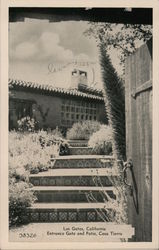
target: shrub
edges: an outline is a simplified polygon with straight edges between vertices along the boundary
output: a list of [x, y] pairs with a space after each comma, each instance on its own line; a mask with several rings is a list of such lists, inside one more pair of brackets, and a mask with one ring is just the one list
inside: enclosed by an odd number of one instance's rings
[[24, 117], [17, 121], [18, 125], [18, 130], [22, 132], [26, 131], [33, 132], [35, 130], [37, 123], [34, 118], [30, 118], [29, 116], [25, 117]]
[[36, 199], [34, 195], [29, 188], [30, 188], [31, 184], [29, 184], [29, 174], [47, 170], [51, 164], [50, 159], [53, 156], [59, 155], [59, 150], [61, 141], [57, 136], [53, 135], [48, 135], [48, 133], [44, 131], [41, 131], [37, 133], [27, 132], [29, 131], [21, 132], [17, 132], [13, 131], [9, 133], [9, 222], [10, 226], [22, 224], [27, 222], [26, 210]]
[[40, 141], [40, 144], [42, 148], [54, 145], [59, 144], [60, 140], [61, 141], [60, 133], [59, 130], [57, 134], [57, 132], [58, 131], [52, 130], [56, 132], [47, 132], [42, 130], [40, 131], [36, 134], [35, 140], [38, 140], [38, 144]]
[[14, 161], [14, 162], [9, 159], [9, 182], [12, 182], [12, 179], [15, 179], [15, 181], [23, 181], [28, 182], [29, 180], [29, 172], [26, 170], [25, 170], [23, 165], [20, 166], [19, 164], [20, 162], [16, 164], [17, 159], [18, 161], [18, 156]]
[[45, 131], [40, 131], [36, 133], [28, 132], [29, 131], [21, 132], [17, 132], [13, 131], [9, 133], [9, 220], [10, 226], [15, 225], [22, 224], [27, 221], [26, 211], [27, 207], [31, 205], [36, 199], [33, 193], [30, 191], [29, 176], [30, 173], [36, 173], [47, 170], [51, 165], [51, 157], [56, 157], [60, 152], [60, 147], [63, 143], [66, 149], [66, 144], [65, 146], [64, 140], [57, 136], [57, 129], [54, 133], [50, 133], [50, 134]]
[[51, 135], [56, 136], [58, 138], [63, 138], [62, 132], [60, 131], [58, 127], [56, 127], [56, 129], [49, 131], [48, 129], [48, 134]]
[[99, 122], [95, 121], [84, 121], [82, 122], [74, 123], [71, 129], [68, 130], [67, 135], [67, 139], [76, 140], [76, 139], [83, 140], [88, 140], [92, 134], [100, 129], [101, 124]]
[[60, 144], [59, 153], [60, 156], [67, 155], [69, 155], [69, 146], [66, 140], [61, 140]]
[[110, 127], [105, 125], [102, 125], [99, 131], [93, 133], [89, 140], [88, 145], [93, 148], [93, 151], [97, 154], [101, 154], [108, 155], [112, 154], [112, 131]]
[[48, 169], [50, 164], [50, 158], [59, 155], [59, 139], [58, 139], [54, 136], [49, 136], [46, 131], [41, 131], [37, 133], [25, 133], [15, 132], [13, 131], [9, 133], [9, 154], [10, 158], [9, 161], [9, 165], [12, 170], [12, 167], [15, 173], [17, 168], [22, 167], [31, 173], [37, 173], [40, 171], [44, 171]]
[[27, 207], [31, 206], [31, 205], [36, 199], [36, 198], [31, 190], [29, 190], [30, 184], [23, 181], [16, 182], [14, 178], [13, 177], [10, 181], [9, 190], [9, 224], [10, 226], [23, 224], [28, 222], [26, 217]]

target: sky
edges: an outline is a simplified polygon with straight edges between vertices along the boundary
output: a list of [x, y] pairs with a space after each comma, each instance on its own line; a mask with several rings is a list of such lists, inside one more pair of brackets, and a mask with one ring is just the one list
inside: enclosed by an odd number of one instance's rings
[[89, 23], [85, 21], [69, 21], [53, 22], [51, 23], [45, 20], [27, 19], [23, 22], [9, 23], [9, 76], [10, 78], [47, 84], [51, 84], [58, 87], [69, 87], [71, 82], [71, 71], [76, 68], [87, 71], [88, 75], [88, 85], [98, 88], [102, 88], [102, 81], [100, 71], [98, 47], [94, 39], [84, 36], [83, 32], [89, 27]]

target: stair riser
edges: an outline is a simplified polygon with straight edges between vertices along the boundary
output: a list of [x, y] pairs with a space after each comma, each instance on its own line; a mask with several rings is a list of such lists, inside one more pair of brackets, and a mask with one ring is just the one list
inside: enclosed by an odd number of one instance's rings
[[[94, 202], [105, 202], [106, 199], [107, 201], [107, 197], [104, 192], [96, 191], [92, 191], [90, 194], [90, 191], [50, 191], [34, 191], [35, 195], [37, 196], [38, 202], [49, 203], [49, 202], [54, 203], [58, 202], [59, 203], [68, 202], [66, 203], [79, 202], [90, 202], [88, 201]], [[111, 198], [115, 199], [116, 197], [113, 192], [114, 191], [107, 191], [107, 193]], [[88, 197], [90, 197], [89, 200], [88, 199]], [[94, 197], [93, 198], [93, 199], [90, 198]], [[91, 194], [92, 192], [92, 196]]]
[[92, 148], [86, 148], [88, 147], [84, 148], [80, 148], [72, 147], [74, 148], [69, 148], [69, 151], [70, 155], [90, 155], [94, 154], [94, 152]]
[[77, 141], [79, 140], [75, 141], [77, 140], [71, 140], [73, 141], [68, 141], [68, 142], [71, 147], [87, 147], [88, 145], [88, 140], [85, 140], [81, 141], [83, 140], [79, 141], [81, 140]]
[[[112, 181], [111, 183], [110, 177], [112, 180], [112, 177], [102, 176], [97, 176], [99, 177], [93, 176], [95, 177], [89, 176], [63, 176], [65, 177], [60, 176], [56, 177], [52, 176], [42, 177], [38, 177], [34, 176], [36, 177], [30, 177], [30, 182], [35, 186], [112, 186]], [[115, 180], [115, 177], [113, 177], [113, 180]]]
[[26, 216], [30, 222], [49, 222], [53, 223], [66, 222], [103, 222], [108, 221], [112, 223], [115, 212], [111, 209], [103, 210], [105, 209], [83, 209], [79, 210], [75, 209], [69, 209], [65, 210], [65, 209], [54, 209], [49, 210], [47, 209], [43, 210], [37, 209], [28, 209], [27, 215]]
[[109, 161], [104, 162], [104, 163], [102, 162], [98, 159], [64, 159], [66, 160], [60, 159], [56, 159], [54, 163], [52, 168], [55, 169], [67, 169], [74, 168], [72, 169], [79, 168], [111, 168], [113, 165], [113, 161], [107, 160]]

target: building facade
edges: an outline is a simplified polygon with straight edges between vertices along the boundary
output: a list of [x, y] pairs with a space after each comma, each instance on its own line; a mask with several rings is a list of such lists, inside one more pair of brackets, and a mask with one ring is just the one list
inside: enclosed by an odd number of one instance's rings
[[72, 81], [69, 89], [60, 88], [54, 87], [51, 85], [44, 85], [35, 83], [16, 80], [9, 80], [9, 88], [10, 92], [9, 103], [9, 125], [10, 129], [17, 128], [17, 121], [24, 117], [28, 116], [38, 121], [38, 125], [40, 129], [55, 129], [57, 126], [62, 129], [65, 130], [70, 127], [76, 122], [88, 120], [100, 121], [102, 123], [107, 124], [107, 116], [105, 111], [105, 107], [103, 95], [102, 91], [91, 88], [87, 86], [87, 76], [86, 72], [75, 70], [72, 73]]

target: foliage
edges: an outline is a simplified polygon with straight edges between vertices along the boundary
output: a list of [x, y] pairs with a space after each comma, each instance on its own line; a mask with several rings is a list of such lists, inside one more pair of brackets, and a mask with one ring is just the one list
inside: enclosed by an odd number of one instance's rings
[[113, 148], [114, 148], [117, 155], [119, 159], [125, 159], [125, 143], [126, 145], [125, 138], [125, 93], [123, 83], [121, 79], [118, 76], [110, 60], [109, 56], [106, 51], [105, 48], [104, 44], [100, 44], [100, 61], [102, 74], [104, 89], [104, 94], [106, 98], [105, 99], [107, 100], [106, 105], [106, 109], [108, 117], [109, 123], [111, 126], [113, 130]]
[[66, 140], [61, 140], [59, 152], [60, 157], [61, 156], [65, 155], [69, 155], [69, 146]]
[[88, 145], [93, 148], [93, 151], [97, 154], [109, 155], [112, 154], [112, 131], [110, 127], [111, 126], [102, 125], [104, 126], [101, 126], [100, 130], [92, 134], [92, 135], [89, 140]]
[[39, 140], [42, 148], [45, 148], [49, 146], [54, 145], [54, 149], [55, 147], [57, 151], [56, 154], [50, 156], [53, 157], [54, 157], [58, 155], [68, 155], [69, 153], [69, 148], [68, 144], [66, 140], [62, 138], [62, 135], [60, 131], [59, 131], [57, 127], [56, 129], [47, 133], [45, 131], [41, 131], [39, 134]]
[[[110, 57], [112, 51], [114, 50], [119, 58], [120, 59], [120, 63], [123, 67], [123, 74], [124, 72], [124, 66], [125, 58], [135, 52], [135, 50], [152, 37], [152, 25], [125, 24], [91, 23], [90, 28], [84, 33], [90, 37], [94, 36], [98, 44], [100, 53], [100, 62], [102, 71], [102, 75], [104, 87], [104, 92], [106, 103], [106, 108], [108, 116], [109, 124], [111, 125], [113, 132], [113, 138], [112, 142], [113, 150], [116, 154], [117, 159], [125, 160], [126, 156], [125, 151], [125, 144], [126, 146], [125, 138], [125, 100], [124, 85], [122, 81], [117, 74], [111, 62]], [[111, 206], [116, 211], [115, 216], [115, 222], [120, 224], [124, 223], [128, 223], [127, 215], [128, 211], [127, 202], [127, 196], [125, 187], [122, 178], [122, 169], [123, 167], [121, 163], [120, 166], [116, 168], [116, 172], [119, 178], [113, 180], [111, 179], [116, 191], [116, 200], [109, 199]], [[106, 192], [105, 194], [107, 198], [108, 198]]]
[[56, 129], [52, 130], [49, 131], [48, 129], [48, 134], [51, 135], [53, 135], [59, 138], [63, 138], [63, 136], [59, 128], [57, 126]]
[[[110, 196], [110, 194], [106, 191], [101, 191], [101, 195], [103, 199], [106, 203], [107, 204], [104, 209], [106, 213], [106, 215], [102, 209], [98, 213], [102, 221], [109, 222], [113, 222], [116, 224], [128, 224], [128, 220], [127, 211], [128, 207], [127, 206], [127, 198], [125, 190], [125, 186], [123, 184], [123, 180], [121, 172], [121, 163], [117, 162], [118, 161], [113, 161], [112, 164], [113, 164], [111, 168], [107, 168], [105, 169], [105, 173], [108, 179], [112, 184], [114, 191], [112, 192], [116, 195], [116, 199]], [[95, 186], [104, 188], [101, 177], [98, 171], [96, 171], [96, 176], [93, 177], [92, 180]], [[95, 195], [91, 193], [90, 193], [86, 195], [86, 197], [88, 202], [98, 202]]]
[[63, 142], [62, 138], [57, 137], [56, 132], [50, 135], [45, 131], [40, 131], [37, 133], [19, 132], [11, 131], [9, 134], [9, 216], [10, 226], [24, 223], [26, 216], [25, 217], [27, 207], [31, 205], [35, 201], [35, 197], [31, 191], [29, 190], [30, 186], [29, 181], [29, 174], [47, 170], [51, 164], [51, 157], [59, 156], [60, 146]]
[[95, 132], [99, 130], [101, 125], [99, 122], [95, 121], [84, 121], [82, 122], [74, 123], [71, 129], [68, 130], [67, 135], [67, 139], [74, 140], [88, 140], [91, 135]]
[[29, 116], [25, 117], [24, 117], [17, 121], [18, 125], [18, 130], [22, 132], [26, 131], [33, 132], [35, 129], [36, 123], [37, 123], [34, 118], [30, 118]]
[[20, 165], [18, 161], [17, 163], [18, 163], [17, 165], [15, 160], [13, 163], [13, 158], [12, 160], [10, 156], [9, 158], [9, 182], [13, 180], [11, 179], [15, 179], [15, 181], [23, 181], [28, 182], [29, 180], [29, 171], [26, 170], [23, 165]]
[[27, 207], [29, 207], [36, 199], [36, 198], [31, 190], [29, 190], [30, 186], [29, 183], [22, 181], [16, 181], [13, 177], [11, 180], [10, 178], [9, 193], [9, 224], [10, 226], [22, 224], [28, 222], [27, 219], [26, 215]]
[[136, 24], [125, 24], [101, 23], [91, 22], [89, 27], [84, 33], [85, 35], [89, 37], [94, 36], [98, 44], [102, 44], [104, 45], [108, 53], [112, 48], [115, 49], [115, 50], [120, 53], [117, 53], [120, 58], [121, 63], [123, 63], [124, 62], [126, 57], [135, 51], [137, 47], [148, 40], [152, 37], [152, 26], [150, 25]]
[[16, 168], [22, 166], [31, 173], [37, 173], [40, 171], [44, 171], [48, 169], [51, 163], [50, 162], [50, 158], [59, 155], [59, 151], [60, 139], [53, 135], [51, 136], [45, 131], [40, 131], [37, 133], [22, 133], [14, 132], [14, 131], [9, 133], [9, 147], [10, 163], [10, 167], [14, 169], [18, 169]]

